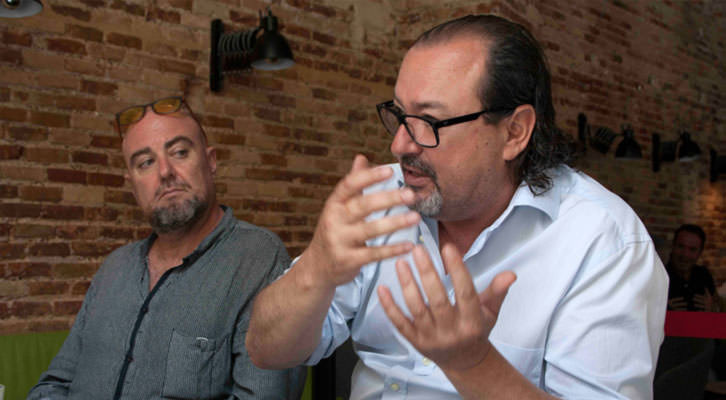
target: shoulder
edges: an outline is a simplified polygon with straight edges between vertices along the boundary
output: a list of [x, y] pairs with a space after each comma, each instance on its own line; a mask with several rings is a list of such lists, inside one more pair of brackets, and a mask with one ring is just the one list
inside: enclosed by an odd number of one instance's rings
[[651, 241], [650, 235], [635, 211], [622, 199], [595, 180], [583, 172], [575, 171], [568, 167], [562, 167], [559, 174], [555, 179], [555, 185], [560, 185], [560, 206], [558, 218], [571, 225], [576, 229], [596, 235], [608, 234], [622, 246], [634, 243]]

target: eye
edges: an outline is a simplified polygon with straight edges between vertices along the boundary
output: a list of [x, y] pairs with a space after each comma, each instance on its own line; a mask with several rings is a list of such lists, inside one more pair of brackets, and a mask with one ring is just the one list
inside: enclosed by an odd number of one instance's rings
[[189, 150], [185, 148], [180, 148], [178, 149], [174, 149], [172, 152], [172, 156], [176, 157], [177, 158], [185, 158], [188, 156], [189, 152]]
[[141, 169], [141, 170], [149, 168], [154, 162], [155, 161], [151, 158], [149, 158], [147, 159], [141, 160], [141, 161], [137, 163], [137, 169]]

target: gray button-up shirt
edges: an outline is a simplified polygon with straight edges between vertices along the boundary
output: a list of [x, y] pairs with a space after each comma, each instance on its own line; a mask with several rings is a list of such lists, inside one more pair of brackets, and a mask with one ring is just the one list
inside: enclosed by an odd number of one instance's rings
[[244, 344], [252, 302], [256, 293], [282, 273], [290, 261], [282, 242], [271, 232], [235, 219], [230, 209], [224, 207], [225, 213], [219, 224], [183, 262], [165, 273], [150, 292], [147, 255], [155, 236], [116, 249], [105, 261], [93, 279], [81, 309], [64, 345], [28, 396], [28, 400], [69, 398], [94, 400], [118, 398], [129, 399], [204, 399], [253, 398], [288, 399], [299, 398], [305, 375], [302, 369], [276, 371], [258, 369], [250, 361]]

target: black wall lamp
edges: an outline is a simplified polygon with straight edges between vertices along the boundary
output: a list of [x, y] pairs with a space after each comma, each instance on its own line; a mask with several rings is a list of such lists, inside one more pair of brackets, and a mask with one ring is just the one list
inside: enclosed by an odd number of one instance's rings
[[710, 158], [711, 156], [710, 165], [710, 181], [715, 183], [718, 178], [718, 175], [722, 173], [726, 173], [726, 156], [718, 156], [715, 150], [710, 149]]
[[[294, 64], [293, 55], [287, 42], [278, 31], [278, 20], [268, 8], [266, 17], [260, 11], [260, 23], [258, 27], [245, 31], [224, 33], [224, 27], [221, 20], [216, 19], [211, 22], [210, 82], [210, 89], [218, 92], [221, 88], [221, 82], [225, 73], [235, 71], [248, 70], [252, 68], [263, 70], [278, 70], [288, 68]], [[260, 31], [264, 32], [258, 37]]]
[[41, 12], [43, 7], [42, 3], [38, 0], [0, 0], [0, 17], [11, 18], [21, 18], [35, 15]]
[[588, 144], [595, 149], [604, 154], [608, 152], [612, 143], [613, 143], [617, 136], [623, 136], [623, 140], [618, 145], [615, 152], [615, 158], [638, 159], [642, 158], [642, 152], [640, 146], [635, 139], [633, 129], [627, 124], [622, 125], [622, 133], [618, 134], [606, 127], [600, 127], [594, 130], [594, 134], [591, 134], [591, 128], [587, 121], [585, 114], [581, 113], [578, 116], [578, 137], [583, 146], [583, 150], [586, 150]]
[[661, 141], [658, 133], [652, 134], [652, 167], [654, 172], [659, 172], [661, 162], [672, 162], [676, 160], [683, 162], [692, 161], [700, 157], [701, 151], [699, 147], [690, 137], [688, 132], [683, 131], [680, 135], [678, 140], [674, 141]]

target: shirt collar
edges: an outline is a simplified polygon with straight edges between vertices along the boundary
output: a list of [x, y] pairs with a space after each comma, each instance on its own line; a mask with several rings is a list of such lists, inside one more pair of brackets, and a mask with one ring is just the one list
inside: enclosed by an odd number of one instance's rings
[[[213, 231], [208, 234], [197, 247], [195, 250], [184, 258], [184, 262], [189, 261], [190, 257], [198, 257], [211, 247], [217, 240], [220, 237], [231, 229], [235, 225], [235, 220], [232, 209], [224, 205], [220, 205], [224, 213], [222, 218]], [[158, 236], [155, 232], [152, 232], [150, 236], [141, 241], [139, 249], [139, 256], [144, 259], [146, 258], [151, 247], [151, 246]]]

